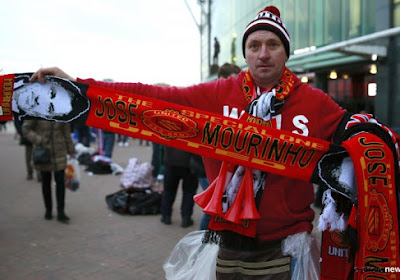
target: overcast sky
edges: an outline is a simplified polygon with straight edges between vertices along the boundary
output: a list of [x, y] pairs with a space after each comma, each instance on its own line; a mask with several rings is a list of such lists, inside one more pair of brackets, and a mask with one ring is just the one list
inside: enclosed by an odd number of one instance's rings
[[[120, 82], [167, 83], [171, 85], [184, 86], [200, 82], [200, 39], [198, 29], [183, 0], [20, 0], [0, 0], [0, 74], [33, 72], [41, 67], [58, 66], [73, 77], [104, 79], [109, 78]], [[196, 16], [199, 9], [196, 0], [187, 0]]]

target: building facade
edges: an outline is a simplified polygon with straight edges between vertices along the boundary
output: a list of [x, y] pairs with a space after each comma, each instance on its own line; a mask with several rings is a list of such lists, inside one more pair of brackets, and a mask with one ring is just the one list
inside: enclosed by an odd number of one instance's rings
[[[342, 106], [352, 113], [367, 111], [375, 114], [379, 120], [397, 131], [400, 131], [400, 118], [397, 114], [400, 110], [400, 81], [398, 77], [400, 70], [399, 40], [400, 36], [400, 0], [232, 0], [199, 0], [198, 2], [202, 8], [202, 21], [203, 31], [201, 35], [201, 71], [203, 81], [215, 79], [218, 66], [226, 62], [232, 62], [243, 68], [247, 67], [242, 53], [242, 33], [248, 23], [253, 20], [258, 12], [268, 5], [275, 5], [280, 9], [282, 18], [291, 37], [291, 55], [286, 65], [303, 80], [325, 91]], [[215, 40], [219, 41], [219, 51], [215, 46]]]

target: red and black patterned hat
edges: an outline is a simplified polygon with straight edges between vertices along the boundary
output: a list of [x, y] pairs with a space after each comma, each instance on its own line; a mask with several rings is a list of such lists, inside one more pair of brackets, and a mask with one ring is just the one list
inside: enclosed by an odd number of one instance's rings
[[267, 6], [265, 9], [259, 12], [254, 20], [248, 24], [243, 34], [242, 47], [244, 58], [245, 56], [245, 44], [246, 40], [250, 33], [259, 30], [268, 30], [275, 33], [280, 39], [284, 46], [288, 58], [290, 54], [290, 38], [285, 25], [280, 17], [280, 11], [274, 6]]

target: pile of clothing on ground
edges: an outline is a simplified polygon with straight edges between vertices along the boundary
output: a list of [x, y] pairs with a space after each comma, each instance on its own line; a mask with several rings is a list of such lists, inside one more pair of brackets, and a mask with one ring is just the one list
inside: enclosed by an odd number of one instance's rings
[[149, 163], [145, 162], [141, 162], [136, 158], [131, 158], [127, 166], [123, 171], [120, 178], [121, 187], [122, 189], [114, 193], [107, 195], [105, 198], [107, 204], [110, 209], [119, 214], [140, 215], [155, 215], [160, 213], [161, 201], [161, 193], [158, 181], [152, 175], [153, 166]]
[[109, 174], [118, 175], [123, 172], [123, 168], [119, 165], [113, 162], [111, 158], [105, 156], [99, 155], [95, 148], [87, 147], [80, 143], [75, 145], [76, 154], [76, 158], [78, 159], [80, 165], [86, 165], [85, 171], [89, 172], [93, 174]]

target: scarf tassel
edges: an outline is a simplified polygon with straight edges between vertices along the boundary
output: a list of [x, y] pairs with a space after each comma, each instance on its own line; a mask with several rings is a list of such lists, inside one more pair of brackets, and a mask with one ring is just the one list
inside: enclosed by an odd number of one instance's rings
[[253, 181], [252, 168], [246, 168], [245, 172], [244, 177], [240, 185], [239, 190], [235, 199], [232, 205], [227, 212], [224, 217], [224, 219], [237, 224], [241, 223], [240, 220], [252, 220], [259, 219], [260, 217], [259, 213], [258, 213], [254, 198]]
[[246, 192], [245, 193], [245, 198], [242, 213], [241, 211], [240, 219], [245, 220], [247, 219], [250, 220], [260, 219], [261, 218], [258, 212], [257, 207], [255, 202], [255, 198], [253, 186], [253, 184], [254, 186], [252, 169], [250, 168], [246, 168], [246, 171], [244, 180], [248, 180], [248, 183], [244, 185], [248, 187], [245, 188]]
[[247, 170], [244, 175], [244, 177], [241, 183], [240, 184], [238, 191], [234, 200], [232, 204], [229, 208], [228, 210], [223, 217], [224, 219], [233, 223], [239, 224], [240, 222], [240, 217], [239, 219], [242, 210], [243, 202], [244, 204], [246, 178]]
[[196, 203], [202, 208], [206, 208], [212, 197], [216, 188], [216, 183], [217, 179], [215, 179], [207, 188], [207, 189], [200, 193], [195, 195], [194, 196], [193, 198]]
[[233, 175], [234, 165], [223, 161], [219, 175], [207, 189], [201, 193], [194, 196], [194, 200], [199, 206], [203, 208], [203, 212], [210, 215], [214, 216], [216, 215], [221, 216], [223, 215], [222, 208], [222, 199], [224, 191], [232, 176]]
[[217, 215], [230, 222], [237, 224], [241, 224], [243, 220], [255, 220], [260, 218], [254, 199], [253, 179], [252, 168], [246, 168], [244, 177], [239, 187], [238, 192], [233, 203], [227, 212], [223, 215], [222, 206], [222, 198], [227, 185], [230, 181], [234, 172], [234, 165], [224, 162], [219, 175], [206, 190], [201, 193], [194, 196], [194, 201], [202, 208], [204, 213], [215, 216]]

